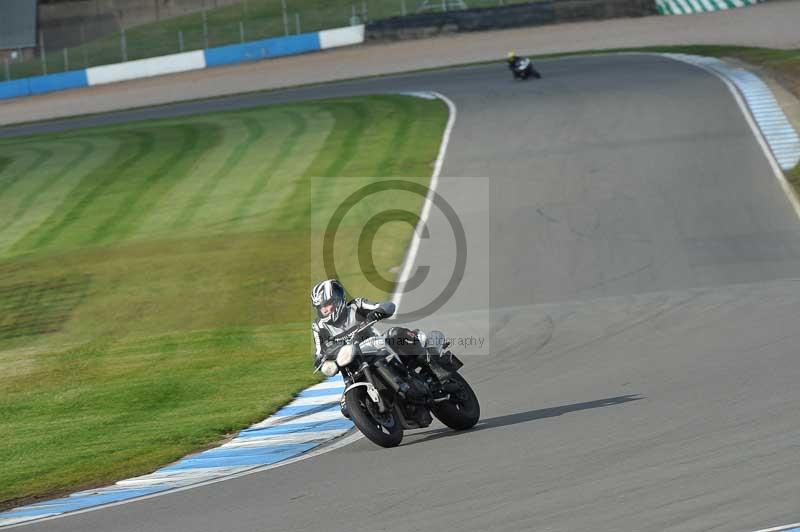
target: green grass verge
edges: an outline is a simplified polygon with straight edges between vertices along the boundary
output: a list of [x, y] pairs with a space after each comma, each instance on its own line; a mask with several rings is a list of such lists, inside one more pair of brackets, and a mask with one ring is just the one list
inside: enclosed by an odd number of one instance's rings
[[800, 194], [800, 163], [795, 166], [793, 170], [790, 171], [786, 174], [789, 181], [794, 187], [796, 191]]
[[[320, 377], [312, 374], [307, 292], [314, 272], [310, 243], [319, 241], [320, 227], [344, 196], [373, 177], [405, 176], [427, 185], [448, 113], [443, 103], [402, 96], [373, 96], [267, 107], [89, 129], [50, 135], [0, 140], [0, 435], [0, 508], [23, 501], [145, 473], [267, 416]], [[391, 279], [390, 269], [400, 263], [412, 230], [406, 225], [392, 222], [379, 231], [374, 245], [376, 272]], [[355, 233], [372, 213], [392, 206], [418, 211], [422, 198], [397, 198], [385, 193], [344, 220], [342, 234]], [[375, 298], [387, 295], [367, 283], [344, 242], [340, 268], [352, 292]], [[333, 179], [338, 176], [361, 176], [368, 179]]]
[[[274, 0], [246, 0], [237, 5], [206, 10], [206, 31], [204, 31], [203, 15], [199, 12], [148, 24], [137, 25], [126, 30], [127, 61], [237, 43], [256, 40], [285, 35], [285, 29], [281, 2]], [[354, 2], [350, 0], [287, 0], [289, 34], [297, 33], [297, 15], [302, 33], [350, 25], [354, 5], [358, 16], [363, 18], [366, 7], [366, 19], [373, 21], [403, 15], [403, 0], [369, 0]], [[44, 62], [48, 73], [62, 72], [69, 69], [73, 70], [123, 61], [121, 35], [116, 33], [65, 50], [54, 50], [47, 53]], [[40, 59], [9, 64], [11, 79], [39, 75], [45, 71]], [[499, 6], [499, 0], [468, 0], [470, 8]], [[406, 13], [410, 13], [419, 3], [415, 0], [405, 0]], [[523, 3], [531, 0], [504, 0], [504, 4]]]

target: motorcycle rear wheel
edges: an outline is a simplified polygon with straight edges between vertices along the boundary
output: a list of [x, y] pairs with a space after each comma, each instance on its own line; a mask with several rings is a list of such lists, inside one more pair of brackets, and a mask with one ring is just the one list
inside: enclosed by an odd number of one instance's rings
[[346, 403], [350, 418], [356, 426], [369, 440], [378, 445], [386, 448], [395, 447], [403, 440], [403, 429], [397, 416], [392, 412], [381, 414], [377, 412], [377, 407], [367, 395], [366, 390], [362, 385], [348, 391], [346, 395]]
[[480, 420], [480, 407], [478, 399], [468, 382], [458, 373], [454, 373], [450, 375], [449, 379], [459, 385], [461, 389], [451, 400], [438, 403], [432, 410], [437, 419], [453, 430], [465, 430], [473, 427]]

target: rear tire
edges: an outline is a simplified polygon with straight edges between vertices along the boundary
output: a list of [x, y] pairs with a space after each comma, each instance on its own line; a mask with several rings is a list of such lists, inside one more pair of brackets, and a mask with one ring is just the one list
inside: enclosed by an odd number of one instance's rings
[[480, 420], [480, 407], [478, 399], [468, 382], [458, 373], [454, 373], [450, 375], [449, 380], [460, 385], [460, 391], [451, 395], [451, 400], [439, 403], [432, 409], [433, 414], [443, 423], [450, 428], [456, 430], [465, 430], [473, 427]]
[[351, 419], [356, 426], [369, 440], [378, 445], [387, 448], [398, 446], [403, 439], [403, 430], [399, 420], [393, 411], [382, 415], [378, 412], [376, 404], [368, 397], [365, 387], [361, 386], [349, 390], [346, 394], [347, 409]]

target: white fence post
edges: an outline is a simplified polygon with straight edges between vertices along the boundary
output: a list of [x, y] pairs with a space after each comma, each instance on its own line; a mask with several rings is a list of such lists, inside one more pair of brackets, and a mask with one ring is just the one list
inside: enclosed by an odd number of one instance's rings
[[126, 35], [124, 27], [123, 27], [121, 32], [120, 41], [121, 53], [123, 62], [127, 62], [128, 60], [127, 46]]
[[42, 64], [42, 70], [44, 75], [48, 74], [47, 73], [46, 53], [45, 49], [44, 32], [40, 30], [40, 56]]
[[283, 19], [285, 34], [287, 37], [289, 34], [289, 30], [286, 0], [281, 0], [282, 4], [282, 9]]

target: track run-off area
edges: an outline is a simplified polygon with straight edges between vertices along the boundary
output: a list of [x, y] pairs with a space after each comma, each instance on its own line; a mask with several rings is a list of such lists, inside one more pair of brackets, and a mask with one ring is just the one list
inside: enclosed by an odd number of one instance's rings
[[[463, 279], [441, 309], [422, 324], [460, 333], [485, 331], [483, 352], [466, 353], [464, 373], [481, 399], [483, 419], [473, 431], [455, 434], [438, 425], [408, 434], [399, 449], [383, 450], [364, 440], [279, 468], [163, 496], [29, 525], [28, 530], [84, 531], [443, 530], [574, 530], [749, 531], [798, 521], [799, 356], [800, 282], [800, 222], [739, 107], [721, 80], [701, 69], [658, 56], [631, 54], [558, 59], [539, 63], [543, 81], [514, 83], [503, 65], [470, 67], [146, 109], [37, 125], [48, 130], [252, 105], [374, 93], [436, 90], [454, 101], [458, 111], [437, 190], [454, 211], [469, 238]], [[432, 268], [422, 287], [403, 295], [403, 308], [421, 306], [447, 283], [453, 268], [452, 218], [434, 207], [415, 264]]]

